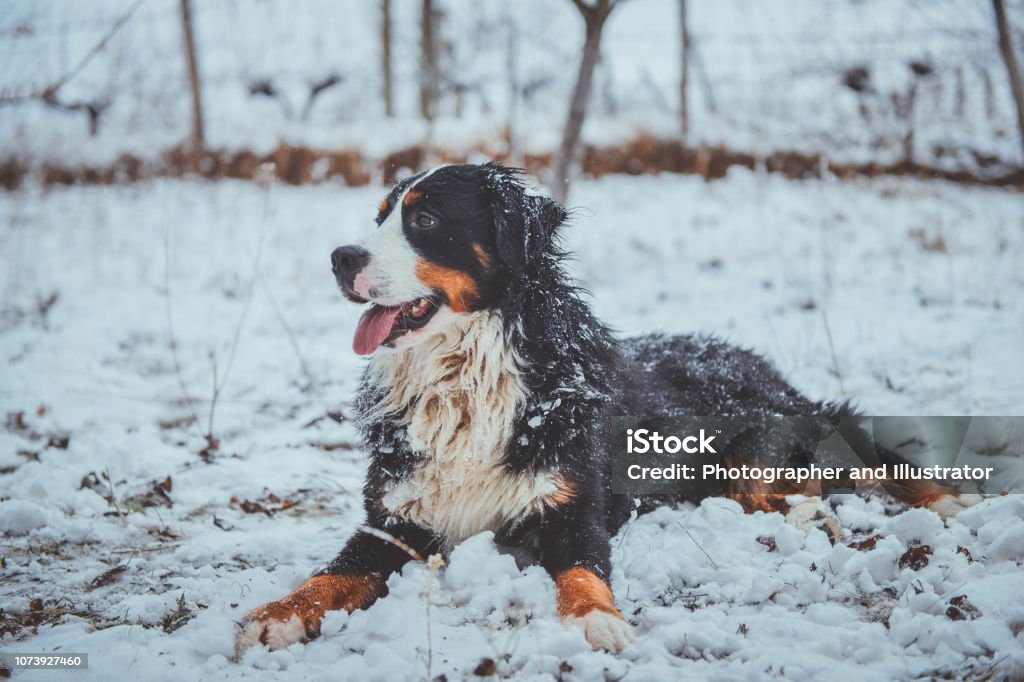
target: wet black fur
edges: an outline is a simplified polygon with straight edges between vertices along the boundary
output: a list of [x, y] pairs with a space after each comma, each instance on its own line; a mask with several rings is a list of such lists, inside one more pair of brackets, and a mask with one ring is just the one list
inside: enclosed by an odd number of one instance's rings
[[[634, 501], [611, 494], [608, 419], [620, 415], [843, 415], [851, 412], [847, 406], [816, 402], [801, 395], [762, 357], [710, 337], [654, 335], [620, 341], [592, 313], [579, 288], [566, 275], [557, 232], [567, 219], [566, 211], [551, 199], [526, 192], [515, 171], [496, 164], [444, 167], [415, 187], [424, 193], [423, 201], [402, 210], [407, 237], [424, 258], [469, 272], [482, 284], [479, 306], [501, 310], [507, 341], [523, 359], [529, 395], [505, 452], [504, 465], [516, 473], [556, 469], [573, 485], [573, 501], [502, 529], [497, 538], [520, 558], [536, 559], [554, 575], [573, 566], [585, 567], [609, 580], [609, 539], [630, 515]], [[410, 449], [400, 415], [364, 422], [363, 433], [371, 458], [365, 490], [366, 523], [398, 537], [425, 556], [444, 546], [444, 540], [406, 522], [392, 522], [380, 501], [385, 488], [408, 473], [421, 456]], [[338, 574], [389, 573], [409, 559], [404, 551], [361, 531], [323, 573]], [[364, 416], [385, 390], [363, 379], [356, 408]], [[441, 223], [434, 231], [419, 232], [409, 227], [417, 211], [431, 211]], [[487, 273], [472, 256], [471, 244], [479, 244], [497, 261]], [[377, 222], [383, 222], [412, 178], [396, 187]]]

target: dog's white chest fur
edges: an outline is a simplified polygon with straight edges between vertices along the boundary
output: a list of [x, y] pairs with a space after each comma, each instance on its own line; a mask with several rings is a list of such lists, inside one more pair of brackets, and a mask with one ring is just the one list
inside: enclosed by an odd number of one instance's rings
[[542, 510], [547, 500], [559, 494], [559, 477], [551, 472], [537, 472], [527, 475], [509, 474], [500, 462], [526, 394], [513, 351], [504, 342], [501, 317], [488, 311], [455, 316], [445, 327], [447, 333], [434, 336], [401, 353], [387, 353], [374, 358], [371, 368], [375, 381], [391, 389], [385, 401], [373, 411], [377, 415], [405, 410], [409, 445], [424, 458], [408, 476], [385, 492], [382, 503], [393, 516], [408, 520], [440, 534], [450, 546], [483, 530], [496, 530], [506, 523]]

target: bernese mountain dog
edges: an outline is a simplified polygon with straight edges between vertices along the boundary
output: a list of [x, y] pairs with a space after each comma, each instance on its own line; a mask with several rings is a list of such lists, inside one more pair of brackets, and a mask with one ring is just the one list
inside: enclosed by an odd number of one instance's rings
[[[539, 562], [555, 580], [558, 613], [565, 622], [580, 627], [592, 646], [618, 652], [632, 640], [632, 628], [616, 608], [609, 585], [610, 539], [634, 513], [677, 498], [640, 499], [611, 493], [609, 423], [615, 415], [816, 415], [833, 418], [854, 413], [848, 405], [816, 402], [801, 395], [763, 357], [709, 337], [657, 335], [621, 340], [596, 318], [565, 270], [557, 233], [569, 215], [557, 202], [524, 186], [518, 170], [491, 163], [442, 166], [400, 181], [379, 205], [375, 230], [359, 243], [338, 247], [331, 255], [332, 270], [344, 298], [368, 306], [357, 325], [352, 346], [357, 354], [369, 357], [354, 405], [370, 459], [364, 490], [365, 524], [325, 568], [282, 599], [250, 611], [238, 626], [236, 654], [260, 642], [275, 650], [317, 636], [325, 611], [364, 609], [385, 592], [387, 577], [411, 559], [446, 551], [472, 535], [487, 530], [521, 562]], [[895, 494], [912, 503], [954, 512], [961, 505], [942, 491], [894, 487]], [[735, 487], [724, 489], [747, 510], [789, 511], [784, 495], [751, 494]]]

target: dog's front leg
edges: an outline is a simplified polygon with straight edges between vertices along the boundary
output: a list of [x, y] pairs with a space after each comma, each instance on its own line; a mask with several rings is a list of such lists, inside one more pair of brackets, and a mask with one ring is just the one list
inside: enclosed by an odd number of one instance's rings
[[633, 641], [632, 628], [615, 607], [612, 593], [609, 586], [610, 562], [609, 536], [604, 524], [602, 507], [585, 498], [576, 497], [562, 507], [546, 510], [541, 525], [541, 562], [556, 582], [558, 612], [564, 623], [582, 628], [587, 640], [593, 647], [617, 652]]
[[[319, 635], [322, 618], [327, 611], [344, 609], [349, 612], [366, 607], [386, 592], [385, 579], [411, 558], [406, 550], [371, 533], [359, 531], [351, 538], [338, 556], [328, 566], [285, 597], [252, 610], [245, 615], [239, 625], [235, 643], [236, 657], [240, 657], [250, 647], [261, 643], [273, 650], [286, 647], [296, 642], [307, 641]], [[433, 539], [426, 531], [415, 526], [389, 527], [386, 533], [418, 551], [426, 551]]]

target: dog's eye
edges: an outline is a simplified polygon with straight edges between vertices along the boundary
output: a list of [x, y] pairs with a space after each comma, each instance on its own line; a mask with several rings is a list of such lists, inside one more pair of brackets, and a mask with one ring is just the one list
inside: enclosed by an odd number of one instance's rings
[[416, 217], [416, 224], [418, 228], [429, 229], [435, 227], [437, 224], [437, 220], [428, 214], [422, 213]]

